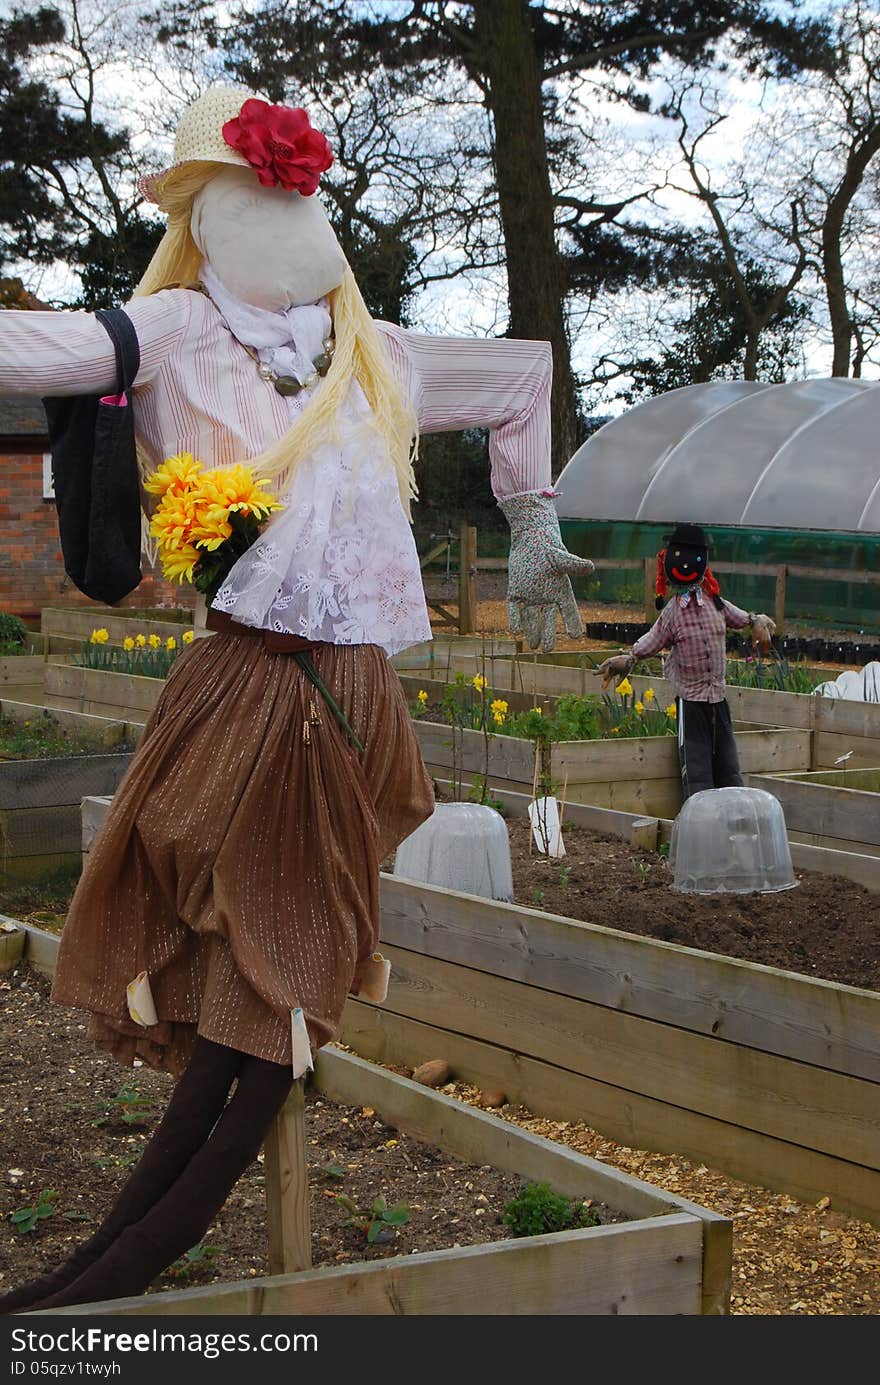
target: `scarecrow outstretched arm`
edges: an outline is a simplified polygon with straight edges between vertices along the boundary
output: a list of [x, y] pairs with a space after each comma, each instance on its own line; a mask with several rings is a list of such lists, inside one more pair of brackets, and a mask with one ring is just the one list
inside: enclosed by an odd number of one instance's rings
[[510, 630], [515, 634], [524, 634], [531, 648], [554, 649], [557, 616], [561, 614], [567, 633], [575, 638], [584, 632], [568, 574], [593, 572], [593, 563], [568, 552], [562, 542], [552, 491], [550, 465], [550, 394], [552, 378], [552, 352], [547, 342], [509, 339], [488, 340], [422, 336], [387, 324], [379, 324], [391, 360], [416, 412], [420, 429], [427, 433], [477, 427], [488, 428], [492, 488], [511, 529], [508, 604]]
[[390, 324], [377, 323], [388, 354], [416, 412], [421, 432], [427, 433], [479, 428], [490, 429], [489, 450], [493, 492], [498, 500], [550, 488], [550, 391], [552, 379], [552, 355], [549, 343], [529, 340], [464, 338], [422, 335]]
[[[9, 310], [0, 313], [0, 391], [31, 396], [59, 396], [111, 392], [116, 388], [116, 370], [113, 346], [105, 329], [92, 313], [78, 311], [40, 312]], [[185, 334], [188, 322], [190, 295], [172, 291], [134, 300], [125, 306], [137, 330], [142, 362], [135, 382], [139, 385], [148, 384]]]

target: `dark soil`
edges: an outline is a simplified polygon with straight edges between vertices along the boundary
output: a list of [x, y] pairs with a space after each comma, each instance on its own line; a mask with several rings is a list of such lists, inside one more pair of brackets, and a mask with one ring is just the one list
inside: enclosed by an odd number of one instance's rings
[[[1, 982], [0, 1029], [3, 1056], [0, 1101], [0, 1291], [28, 1279], [64, 1259], [102, 1218], [162, 1113], [171, 1087], [171, 1079], [142, 1065], [128, 1071], [96, 1051], [87, 1036], [84, 1014], [49, 1003], [49, 983], [23, 965]], [[510, 1234], [503, 1217], [505, 1206], [524, 1187], [520, 1177], [460, 1161], [383, 1123], [371, 1108], [340, 1106], [310, 1089], [307, 1094], [307, 1136], [310, 1146], [312, 1254], [315, 1267], [501, 1240]], [[239, 1182], [198, 1249], [155, 1282], [155, 1290], [268, 1274], [264, 1181], [261, 1155]], [[342, 1192], [364, 1209], [381, 1195], [389, 1206], [406, 1202], [411, 1218], [389, 1242], [369, 1244], [360, 1228], [341, 1226], [347, 1214], [335, 1199]], [[36, 1203], [44, 1188], [56, 1192], [52, 1213], [30, 1233], [15, 1233], [9, 1219], [10, 1212]], [[621, 1220], [620, 1214], [595, 1204], [599, 1221]]]
[[601, 836], [573, 825], [564, 827], [565, 857], [555, 861], [529, 850], [530, 831], [525, 821], [509, 820], [516, 903], [583, 921], [857, 987], [880, 990], [880, 896], [845, 878], [798, 870], [798, 887], [777, 893], [741, 895], [684, 895], [671, 889], [672, 873], [664, 857], [635, 849], [622, 839]]

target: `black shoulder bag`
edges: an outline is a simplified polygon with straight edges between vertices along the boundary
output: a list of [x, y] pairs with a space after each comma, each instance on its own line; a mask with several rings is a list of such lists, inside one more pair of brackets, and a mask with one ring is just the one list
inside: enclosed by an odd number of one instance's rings
[[47, 416], [58, 524], [65, 571], [78, 589], [93, 600], [112, 605], [137, 587], [141, 579], [141, 501], [135, 442], [131, 390], [141, 361], [136, 331], [123, 309], [108, 309], [95, 314], [112, 339], [116, 358], [117, 386], [115, 397], [90, 395], [45, 398], [42, 402]]

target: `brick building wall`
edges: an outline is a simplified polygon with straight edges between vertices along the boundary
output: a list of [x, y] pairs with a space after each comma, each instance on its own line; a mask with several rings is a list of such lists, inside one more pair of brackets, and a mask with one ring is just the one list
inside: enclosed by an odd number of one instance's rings
[[[55, 502], [50, 498], [44, 498], [44, 461], [42, 451], [25, 453], [8, 452], [0, 457], [0, 609], [31, 620], [38, 618], [43, 606], [58, 605], [100, 608], [78, 590], [65, 575], [58, 535]], [[193, 608], [194, 590], [188, 585], [169, 584], [144, 563], [144, 580], [133, 592], [119, 603], [119, 608], [178, 607]], [[15, 444], [7, 439], [6, 447]]]

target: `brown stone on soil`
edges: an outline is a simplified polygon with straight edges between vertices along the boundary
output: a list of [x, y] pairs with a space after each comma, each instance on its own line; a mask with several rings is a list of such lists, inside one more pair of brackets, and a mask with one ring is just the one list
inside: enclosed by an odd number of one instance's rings
[[486, 1089], [481, 1091], [479, 1101], [480, 1107], [489, 1108], [498, 1108], [504, 1105], [507, 1101], [506, 1093], [500, 1089]]
[[451, 1079], [451, 1069], [447, 1060], [433, 1059], [422, 1064], [413, 1071], [412, 1080], [423, 1085], [436, 1088], [446, 1084]]

